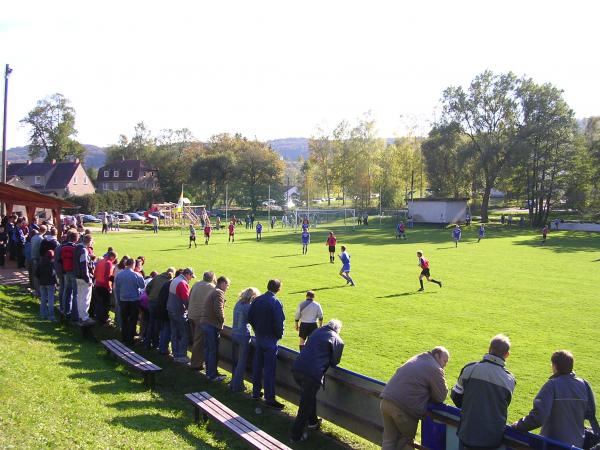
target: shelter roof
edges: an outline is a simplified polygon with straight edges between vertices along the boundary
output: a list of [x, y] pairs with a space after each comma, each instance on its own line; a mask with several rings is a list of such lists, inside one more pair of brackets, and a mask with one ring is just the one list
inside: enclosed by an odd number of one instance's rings
[[33, 206], [40, 208], [46, 208], [50, 209], [61, 208], [73, 208], [77, 206], [72, 203], [68, 202], [53, 196], [46, 195], [33, 191], [9, 185], [10, 184], [0, 183], [0, 201], [5, 203], [14, 205]]

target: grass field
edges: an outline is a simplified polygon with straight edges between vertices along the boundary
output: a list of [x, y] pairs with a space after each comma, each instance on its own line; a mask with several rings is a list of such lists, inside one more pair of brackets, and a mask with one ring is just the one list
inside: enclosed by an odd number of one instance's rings
[[[352, 275], [357, 284], [355, 288], [347, 287], [338, 273], [341, 263], [329, 264], [325, 241], [328, 228], [313, 229], [308, 255], [302, 256], [299, 234], [280, 229], [264, 231], [262, 242], [256, 242], [252, 231], [238, 230], [235, 244], [228, 244], [225, 231], [215, 232], [209, 247], [198, 237], [198, 248], [188, 249], [187, 234], [176, 231], [162, 232], [156, 236], [149, 232], [95, 234], [95, 252], [101, 255], [110, 244], [121, 255], [147, 257], [146, 271], [163, 271], [167, 266], [193, 267], [198, 275], [209, 269], [232, 278], [226, 306], [226, 324], [230, 324], [237, 293], [250, 285], [264, 291], [268, 278], [277, 277], [283, 281], [282, 299], [287, 317], [283, 345], [296, 348], [297, 340], [293, 327], [293, 314], [306, 289], [316, 290], [316, 300], [322, 304], [326, 318], [339, 318], [345, 324], [341, 334], [347, 344], [341, 366], [386, 381], [408, 357], [437, 345], [445, 345], [451, 352], [446, 381], [452, 385], [464, 363], [479, 359], [485, 353], [490, 337], [501, 332], [510, 336], [513, 346], [506, 366], [516, 375], [517, 387], [508, 413], [511, 421], [528, 412], [534, 395], [550, 374], [550, 353], [564, 347], [574, 352], [576, 372], [590, 381], [596, 394], [600, 396], [600, 375], [595, 348], [600, 338], [597, 284], [600, 267], [600, 241], [596, 235], [586, 233], [552, 232], [546, 246], [541, 246], [539, 232], [490, 226], [485, 239], [477, 245], [475, 226], [463, 232], [463, 241], [455, 249], [448, 230], [425, 228], [409, 230], [407, 241], [396, 241], [392, 226], [380, 228], [375, 224], [355, 230], [333, 227], [340, 245], [347, 245], [352, 261]], [[424, 292], [417, 292], [419, 271], [415, 254], [421, 248], [430, 261], [432, 276], [443, 281], [443, 288], [427, 283]], [[194, 436], [186, 419], [173, 410], [175, 404], [166, 412], [172, 428], [181, 430], [188, 437], [170, 441], [158, 441], [164, 446], [190, 445], [189, 435]], [[36, 374], [36, 381], [63, 386], [63, 379], [72, 384], [75, 372], [68, 364], [48, 373]], [[79, 352], [74, 344], [65, 344], [48, 330], [49, 335], [35, 344], [49, 347], [39, 355], [41, 363], [45, 351]], [[150, 418], [159, 406], [140, 386], [136, 401], [148, 409], [148, 425], [154, 436], [157, 432]], [[20, 357], [17, 347], [0, 346], [3, 361]], [[111, 366], [105, 369], [107, 379], [97, 389], [116, 382]], [[141, 442], [115, 441], [108, 446], [140, 447]], [[89, 357], [79, 368], [101, 364]], [[127, 417], [108, 424], [126, 428]], [[1, 386], [0, 401], [6, 398], [8, 387]], [[128, 386], [115, 386], [114, 394], [132, 388]], [[89, 384], [90, 380], [83, 377], [76, 382]], [[210, 443], [210, 436], [198, 436]], [[73, 426], [80, 420], [73, 416]]]

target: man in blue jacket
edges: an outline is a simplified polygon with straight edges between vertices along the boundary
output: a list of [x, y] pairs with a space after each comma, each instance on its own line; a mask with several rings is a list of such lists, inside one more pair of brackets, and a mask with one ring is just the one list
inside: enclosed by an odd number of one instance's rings
[[256, 400], [260, 399], [264, 372], [264, 387], [265, 405], [277, 409], [283, 409], [284, 405], [275, 399], [275, 382], [278, 347], [277, 343], [283, 336], [285, 316], [281, 302], [277, 299], [276, 294], [281, 290], [281, 282], [277, 279], [273, 279], [268, 282], [266, 293], [255, 298], [251, 305], [248, 315], [248, 321], [253, 328], [256, 338], [256, 346], [253, 363], [253, 389], [252, 398]]
[[298, 413], [293, 425], [291, 438], [293, 442], [299, 442], [308, 439], [304, 429], [307, 424], [309, 429], [318, 429], [321, 422], [316, 413], [316, 396], [320, 387], [324, 386], [324, 374], [330, 366], [337, 366], [341, 360], [344, 344], [339, 334], [343, 324], [338, 320], [332, 319], [328, 324], [314, 331], [297, 358], [293, 364], [292, 371], [295, 381], [300, 387], [300, 399]]
[[569, 351], [561, 350], [553, 353], [551, 359], [553, 374], [540, 390], [534, 401], [533, 408], [528, 415], [511, 425], [521, 431], [528, 431], [541, 427], [540, 435], [560, 441], [579, 448], [583, 447], [585, 429], [584, 424], [585, 419], [590, 421], [595, 433], [600, 433], [597, 421], [595, 417], [595, 400], [590, 386], [584, 379], [577, 377], [573, 371], [574, 361], [573, 355]]

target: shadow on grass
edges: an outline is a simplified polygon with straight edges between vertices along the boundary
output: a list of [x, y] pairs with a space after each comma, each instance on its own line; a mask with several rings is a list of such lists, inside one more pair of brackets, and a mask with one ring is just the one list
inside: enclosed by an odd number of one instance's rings
[[[193, 409], [184, 397], [185, 393], [207, 390], [222, 402], [266, 432], [287, 443], [292, 418], [285, 414], [267, 410], [258, 417], [254, 412], [255, 404], [245, 395], [231, 393], [226, 384], [210, 383], [204, 376], [153, 351], [135, 346], [134, 351], [163, 368], [156, 378], [156, 388], [151, 397], [147, 397], [149, 390], [143, 385], [143, 377], [107, 355], [106, 351], [96, 342], [81, 339], [78, 328], [72, 325], [62, 326], [31, 317], [39, 312], [37, 302], [20, 290], [12, 287], [0, 286], [0, 323], [2, 327], [36, 341], [46, 341], [53, 345], [61, 356], [58, 364], [77, 371], [67, 376], [73, 380], [82, 381], [77, 385], [82, 389], [99, 396], [97, 400], [107, 408], [113, 408], [122, 414], [109, 418], [109, 423], [122, 426], [137, 432], [156, 432], [167, 430], [178, 436], [188, 445], [195, 448], [216, 448], [205, 442], [205, 426], [197, 427], [193, 425]], [[232, 433], [217, 424], [211, 427], [212, 437], [225, 448], [247, 448]], [[302, 448], [312, 449], [331, 448], [349, 448], [342, 443], [334, 440], [327, 434], [313, 434], [310, 441], [302, 445]], [[93, 331], [97, 340], [119, 338], [117, 330], [106, 328], [95, 327]], [[54, 399], [40, 397], [39, 401], [51, 404]], [[111, 403], [110, 399], [117, 397], [126, 399]], [[110, 435], [102, 445], [110, 446]], [[137, 400], [132, 398], [145, 395], [147, 399]]]
[[597, 233], [587, 232], [574, 232], [569, 231], [565, 232], [558, 232], [558, 234], [550, 234], [544, 245], [538, 234], [532, 235], [530, 240], [521, 240], [513, 242], [514, 245], [537, 247], [557, 253], [588, 252], [600, 252], [600, 240]]
[[291, 266], [289, 267], [290, 269], [299, 268], [309, 267], [323, 265], [329, 264], [331, 263], [324, 262], [322, 263], [317, 263], [302, 265], [295, 266]]
[[437, 294], [437, 292], [421, 291], [416, 290], [412, 291], [407, 291], [402, 293], [392, 294], [384, 296], [375, 297], [376, 299], [380, 299], [395, 298], [414, 295], [420, 295]]
[[348, 285], [341, 285], [337, 286], [332, 286], [316, 288], [292, 292], [289, 293], [292, 294], [303, 294], [307, 292], [307, 290], [318, 291], [347, 288], [345, 287], [351, 287]]

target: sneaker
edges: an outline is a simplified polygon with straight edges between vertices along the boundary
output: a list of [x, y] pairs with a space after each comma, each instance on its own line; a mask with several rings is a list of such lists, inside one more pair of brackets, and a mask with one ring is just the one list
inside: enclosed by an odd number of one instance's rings
[[258, 401], [259, 400], [263, 397], [263, 393], [262, 390], [258, 396], [252, 395], [252, 400]]
[[318, 418], [316, 423], [314, 424], [308, 424], [307, 427], [310, 430], [319, 430], [321, 426], [322, 420], [322, 418]]
[[180, 357], [174, 358], [174, 361], [178, 363], [182, 363], [186, 364], [190, 362], [190, 359], [186, 356], [182, 356], [184, 357]]
[[225, 380], [226, 378], [226, 376], [224, 375], [217, 375], [217, 376], [210, 378], [209, 377], [209, 381], [216, 382], [221, 382]]
[[265, 406], [266, 406], [273, 409], [282, 410], [284, 407], [284, 405], [276, 400], [271, 400], [273, 401], [267, 401], [265, 402]]
[[202, 366], [194, 367], [190, 366], [190, 369], [194, 371], [202, 371], [204, 370], [204, 366]]
[[290, 438], [290, 442], [293, 443], [297, 443], [307, 441], [308, 437], [308, 435], [305, 431], [299, 438]]
[[420, 288], [420, 290], [419, 288], [417, 292], [424, 291], [424, 288]]
[[442, 287], [442, 283], [440, 280], [439, 285], [440, 289]]

